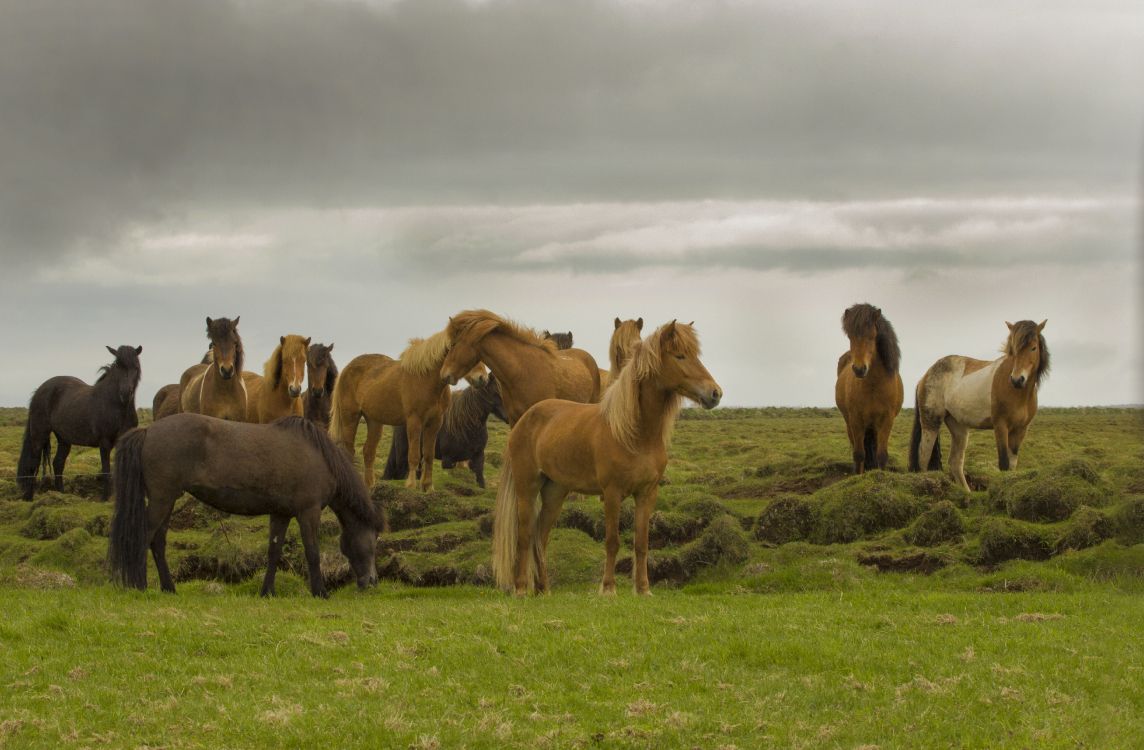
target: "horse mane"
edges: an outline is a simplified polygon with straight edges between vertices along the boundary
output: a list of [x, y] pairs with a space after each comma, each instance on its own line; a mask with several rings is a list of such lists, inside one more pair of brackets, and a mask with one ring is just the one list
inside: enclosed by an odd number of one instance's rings
[[269, 385], [270, 390], [274, 390], [278, 387], [282, 371], [282, 363], [283, 345], [280, 343], [273, 351], [269, 359], [264, 363], [263, 374], [264, 379]]
[[[900, 364], [900, 349], [897, 337], [892, 325], [883, 315], [881, 309], [865, 303], [852, 305], [842, 315], [842, 326], [844, 333], [851, 338], [863, 337], [873, 328], [876, 336], [876, 351], [883, 364], [890, 373], [898, 372]], [[840, 359], [839, 367], [841, 371], [842, 363]]]
[[468, 338], [475, 343], [494, 331], [499, 331], [522, 343], [539, 348], [554, 354], [558, 351], [556, 343], [552, 340], [542, 338], [536, 331], [484, 309], [463, 311], [452, 317], [446, 331], [450, 343], [462, 338]]
[[[599, 406], [601, 412], [615, 439], [627, 450], [635, 452], [641, 413], [639, 390], [640, 383], [657, 374], [662, 363], [660, 342], [663, 331], [669, 324], [665, 324], [635, 346], [631, 358], [621, 371], [618, 378], [605, 392]], [[670, 443], [676, 417], [681, 407], [682, 397], [674, 392], [669, 395], [665, 404], [662, 439], [666, 448]], [[690, 325], [675, 323], [675, 331], [678, 344], [684, 354], [698, 356], [700, 352], [699, 342], [694, 330]]]
[[329, 357], [327, 352], [328, 363], [326, 378], [324, 385], [327, 394], [332, 394], [333, 388], [335, 387], [337, 378], [339, 373], [338, 369], [332, 357]]
[[1015, 342], [1018, 350], [1030, 344], [1035, 335], [1040, 353], [1038, 367], [1033, 379], [1034, 386], [1039, 386], [1042, 380], [1049, 375], [1051, 364], [1051, 356], [1044, 337], [1038, 329], [1038, 324], [1029, 320], [1024, 320], [1013, 324], [1013, 328], [1001, 351], [1007, 355], [1014, 354], [1010, 345], [1011, 342]]
[[425, 339], [415, 338], [409, 340], [409, 344], [399, 358], [399, 364], [403, 370], [412, 375], [427, 375], [440, 369], [448, 350], [450, 340], [447, 331], [441, 331]]
[[291, 415], [272, 422], [272, 428], [299, 433], [301, 437], [319, 451], [335, 480], [335, 495], [330, 507], [340, 516], [342, 510], [348, 511], [349, 515], [372, 528], [380, 530], [382, 523], [369, 497], [369, 493], [350, 456], [333, 442], [325, 430], [303, 417]]
[[[614, 331], [609, 347], [610, 373], [611, 377], [615, 379], [624, 365], [630, 360], [634, 346], [640, 341], [639, 330], [638, 326], [635, 340], [636, 344], [632, 344], [630, 339], [618, 335], [619, 331], [631, 326], [637, 326], [636, 321], [628, 320], [622, 322]], [[640, 318], [640, 325], [642, 325], [642, 318]]]
[[228, 318], [215, 318], [207, 327], [207, 332], [211, 345], [199, 364], [211, 364], [214, 360], [213, 354], [215, 338], [222, 339], [233, 333], [235, 340], [235, 373], [242, 373], [244, 366], [244, 350], [241, 338], [237, 330], [235, 322]]
[[485, 390], [491, 387], [489, 383], [479, 386], [474, 385], [454, 394], [446, 411], [443, 418], [442, 428], [451, 434], [459, 435], [468, 433], [479, 426], [487, 419], [488, 413]]

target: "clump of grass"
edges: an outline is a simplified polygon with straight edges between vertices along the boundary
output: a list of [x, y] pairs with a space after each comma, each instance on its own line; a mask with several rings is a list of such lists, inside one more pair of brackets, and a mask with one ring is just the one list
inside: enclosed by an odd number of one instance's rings
[[1028, 523], [1002, 518], [989, 518], [982, 524], [979, 535], [979, 562], [991, 565], [1015, 559], [1030, 560], [1045, 560], [1051, 556], [1053, 546], [1045, 529]]
[[1114, 535], [1115, 531], [1113, 522], [1104, 512], [1088, 506], [1082, 506], [1074, 514], [1058, 538], [1055, 547], [1055, 552], [1059, 553], [1068, 550], [1080, 550], [1095, 546]]
[[947, 500], [943, 500], [921, 514], [905, 532], [903, 537], [911, 544], [924, 547], [931, 547], [950, 542], [960, 541], [965, 532], [965, 524], [960, 513], [954, 504]]
[[[177, 581], [192, 579], [212, 579], [232, 583], [239, 583], [264, 570], [267, 564], [265, 539], [255, 540], [241, 533], [232, 523], [222, 522], [198, 549], [190, 552], [181, 559], [173, 574]], [[290, 557], [298, 545], [295, 528], [291, 528], [283, 547], [284, 556]]]
[[[603, 503], [596, 498], [585, 498], [585, 499], [566, 502], [557, 522], [557, 527], [575, 529], [581, 531], [597, 541], [604, 541], [606, 533]], [[619, 532], [624, 535], [631, 530], [634, 524], [634, 501], [628, 497], [621, 505], [619, 521]]]
[[724, 565], [740, 565], [749, 558], [749, 544], [739, 522], [732, 516], [728, 514], [714, 519], [700, 537], [682, 549], [679, 555], [680, 562], [690, 577], [703, 568]]
[[920, 496], [915, 491], [919, 478], [915, 475], [894, 474], [882, 471], [873, 471], [841, 481], [816, 493], [813, 498], [819, 508], [818, 521], [808, 540], [821, 544], [847, 543], [873, 536], [885, 531], [904, 527], [925, 510], [933, 499], [940, 499], [944, 495]]
[[756, 539], [776, 545], [780, 545], [795, 541], [805, 540], [811, 533], [817, 521], [817, 508], [802, 497], [792, 494], [782, 496], [772, 502], [759, 514], [754, 526], [754, 535]]
[[405, 529], [421, 527], [453, 520], [474, 520], [491, 509], [491, 500], [486, 497], [466, 497], [438, 490], [430, 492], [407, 489], [391, 482], [379, 481], [372, 490], [372, 498], [375, 504], [384, 509], [391, 529], [395, 531]]
[[1081, 459], [1071, 459], [1054, 467], [1001, 476], [991, 483], [989, 493], [991, 505], [997, 509], [1004, 509], [1011, 517], [1032, 522], [1057, 522], [1069, 518], [1077, 508], [1083, 505], [1097, 507], [1107, 505], [1113, 493], [1089, 463]]
[[1144, 543], [1144, 497], [1136, 497], [1130, 499], [1113, 510], [1112, 518], [1117, 540], [1126, 545], [1135, 545]]
[[34, 508], [27, 520], [21, 528], [20, 533], [28, 538], [40, 540], [53, 540], [73, 529], [84, 527], [86, 520], [83, 513], [77, 508], [67, 505], [63, 506], [43, 506]]

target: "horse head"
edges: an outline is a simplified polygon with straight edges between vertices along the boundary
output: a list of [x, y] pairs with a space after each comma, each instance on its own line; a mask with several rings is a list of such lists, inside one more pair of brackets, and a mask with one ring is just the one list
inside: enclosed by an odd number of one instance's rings
[[274, 375], [275, 384], [285, 381], [287, 392], [291, 398], [298, 398], [302, 395], [304, 379], [307, 373], [307, 361], [308, 349], [311, 339], [297, 335], [280, 336], [279, 356]]
[[673, 320], [658, 330], [654, 335], [658, 342], [659, 361], [658, 366], [659, 377], [664, 387], [686, 398], [694, 400], [706, 409], [714, 408], [721, 400], [723, 392], [699, 358], [700, 351], [697, 337], [691, 324], [680, 324]]
[[1035, 387], [1049, 370], [1049, 354], [1042, 332], [1047, 322], [1047, 318], [1039, 324], [1029, 320], [1020, 321], [1015, 324], [1006, 321], [1009, 333], [1004, 351], [1008, 358], [1013, 360], [1009, 375], [1010, 384], [1017, 389], [1023, 389], [1031, 382]]
[[310, 387], [311, 398], [320, 398], [332, 390], [331, 375], [336, 376], [336, 370], [330, 353], [334, 350], [334, 344], [326, 345], [316, 343], [310, 345], [307, 351], [306, 362], [307, 381]]
[[211, 344], [212, 358], [221, 378], [228, 381], [237, 373], [241, 374], [243, 353], [241, 339], [237, 331], [240, 315], [233, 320], [226, 318], [213, 319], [207, 316], [207, 334]]
[[112, 364], [108, 366], [108, 372], [115, 370], [121, 371], [122, 375], [119, 381], [118, 394], [122, 403], [127, 403], [132, 400], [141, 376], [141, 368], [139, 356], [143, 350], [142, 346], [134, 347], [124, 345], [114, 349], [109, 346], [105, 347], [115, 358]]

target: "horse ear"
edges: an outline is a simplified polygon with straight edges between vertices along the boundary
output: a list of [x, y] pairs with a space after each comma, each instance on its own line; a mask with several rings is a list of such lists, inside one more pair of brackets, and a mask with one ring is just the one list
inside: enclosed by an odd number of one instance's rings
[[235, 328], [239, 324], [240, 316], [236, 316], [233, 321], [233, 325]]
[[280, 336], [280, 345], [284, 345], [285, 341], [285, 336]]
[[670, 323], [665, 326], [661, 335], [661, 341], [665, 342], [670, 341], [676, 336], [676, 320], [673, 319]]
[[1047, 319], [1044, 319], [1037, 327], [1037, 331], [1039, 332], [1043, 331], [1044, 328], [1047, 323]]
[[332, 343], [327, 347], [327, 351], [329, 352], [332, 352], [334, 348], [334, 343]]
[[136, 347], [135, 351], [137, 355], [137, 356], [141, 354], [143, 350], [143, 348], [140, 344], [140, 346]]
[[641, 317], [637, 319], [636, 324], [637, 326], [637, 330], [642, 331], [643, 326], [644, 322], [642, 317]]
[[614, 321], [614, 325], [615, 329], [617, 329], [621, 326], [621, 322], [620, 318], [616, 317]]
[[695, 322], [693, 319], [688, 325], [689, 327], [693, 327]]
[[212, 321], [213, 322], [211, 317], [207, 316], [206, 319], [206, 324], [208, 328], [212, 325]]
[[108, 352], [112, 354], [113, 356], [117, 356], [117, 351], [111, 347], [109, 346], [105, 346]]
[[310, 346], [309, 345], [311, 341], [311, 337], [307, 337], [304, 342], [306, 346]]
[[1007, 321], [1006, 320], [1006, 325], [1011, 332], [1015, 326], [1011, 323]]

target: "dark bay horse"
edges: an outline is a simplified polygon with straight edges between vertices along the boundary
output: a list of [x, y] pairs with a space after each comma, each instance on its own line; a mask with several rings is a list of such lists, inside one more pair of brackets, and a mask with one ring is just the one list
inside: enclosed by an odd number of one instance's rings
[[842, 328], [850, 343], [850, 348], [838, 359], [835, 395], [837, 405], [844, 419], [852, 452], [855, 473], [860, 474], [869, 469], [885, 469], [888, 461], [888, 445], [894, 421], [902, 406], [904, 394], [903, 385], [899, 370], [900, 350], [895, 331], [880, 309], [865, 303], [851, 306], [842, 315]]
[[510, 425], [514, 424], [531, 405], [546, 398], [560, 398], [586, 403], [597, 402], [600, 397], [600, 371], [591, 355], [580, 349], [558, 350], [552, 341], [543, 339], [536, 333], [486, 310], [469, 310], [452, 317], [446, 330], [449, 341], [448, 352], [440, 368], [440, 377], [452, 386], [479, 362], [484, 362], [496, 377]]
[[153, 421], [158, 420], [176, 413], [180, 412], [179, 384], [173, 383], [164, 386], [157, 391], [153, 399], [152, 410], [152, 417]]
[[[491, 376], [461, 391], [453, 393], [436, 439], [435, 456], [446, 470], [467, 461], [479, 487], [486, 487], [483, 471], [488, 434], [487, 419], [491, 414], [507, 423], [495, 377]], [[382, 479], [404, 479], [408, 473], [408, 439], [404, 426], [394, 427], [391, 447]]]
[[242, 376], [244, 361], [244, 349], [238, 330], [239, 316], [232, 320], [227, 318], [206, 318], [207, 334], [210, 344], [210, 351], [203, 361], [185, 370], [180, 380], [180, 408], [182, 412], [197, 413], [235, 421], [245, 421], [249, 402]]
[[964, 458], [970, 429], [990, 429], [994, 431], [1000, 470], [1016, 469], [1019, 448], [1037, 411], [1037, 397], [1040, 384], [1049, 373], [1050, 355], [1042, 332], [1048, 320], [1039, 323], [1026, 320], [1014, 324], [1006, 322], [1009, 333], [1002, 350], [1003, 356], [990, 362], [956, 355], [944, 357], [931, 366], [917, 385], [915, 419], [910, 446], [909, 467], [912, 472], [924, 465], [931, 469], [941, 470], [938, 436], [943, 420], [951, 434], [950, 465], [953, 476], [966, 490], [970, 489], [964, 473]]
[[38, 387], [29, 403], [28, 418], [17, 469], [17, 481], [25, 501], [33, 498], [37, 476], [42, 464], [43, 474], [47, 476], [50, 451], [49, 435], [54, 434], [58, 444], [52, 467], [55, 477], [55, 489], [62, 491], [64, 467], [72, 445], [98, 447], [100, 452], [102, 480], [102, 497], [106, 502], [109, 493], [110, 453], [119, 436], [139, 424], [135, 404], [135, 393], [141, 374], [139, 358], [143, 347], [121, 346], [117, 349], [106, 347], [115, 359], [105, 367], [94, 385], [89, 385], [76, 377], [58, 376], [49, 379]]
[[[667, 462], [667, 446], [683, 398], [690, 398], [709, 409], [717, 405], [723, 394], [699, 358], [699, 342], [692, 326], [672, 322], [653, 332], [636, 350], [633, 357], [599, 404], [584, 404], [558, 399], [543, 400], [529, 408], [509, 433], [496, 504], [493, 546], [493, 568], [498, 585], [521, 596], [534, 585], [538, 592], [547, 592], [546, 545], [564, 500], [570, 491], [603, 497], [606, 532], [606, 557], [601, 593], [615, 593], [615, 565], [619, 544], [619, 515], [623, 499], [635, 495], [634, 562], [633, 576], [636, 593], [650, 593], [647, 566], [649, 524]], [[536, 497], [543, 501], [537, 514]]]
[[327, 596], [320, 569], [319, 530], [321, 511], [327, 504], [334, 512], [342, 528], [340, 548], [349, 561], [359, 588], [376, 583], [376, 541], [381, 522], [350, 459], [316, 426], [300, 417], [288, 417], [268, 425], [232, 422], [184, 412], [123, 436], [116, 452], [116, 507], [110, 530], [109, 559], [114, 578], [130, 588], [146, 589], [148, 547], [154, 558], [163, 591], [176, 591], [165, 556], [166, 533], [174, 503], [185, 492], [224, 512], [248, 516], [270, 515], [268, 566], [260, 594], [266, 596], [274, 594], [274, 580], [286, 531], [292, 517], [298, 520], [308, 568], [310, 591], [315, 596]]
[[304, 416], [324, 428], [328, 427], [332, 395], [338, 375], [338, 369], [331, 355], [335, 344], [326, 345], [315, 343], [309, 346], [306, 360], [308, 388], [304, 397]]
[[540, 336], [546, 340], [552, 340], [556, 345], [559, 350], [566, 350], [574, 347], [572, 331], [562, 332], [557, 332], [553, 333], [545, 329]]

